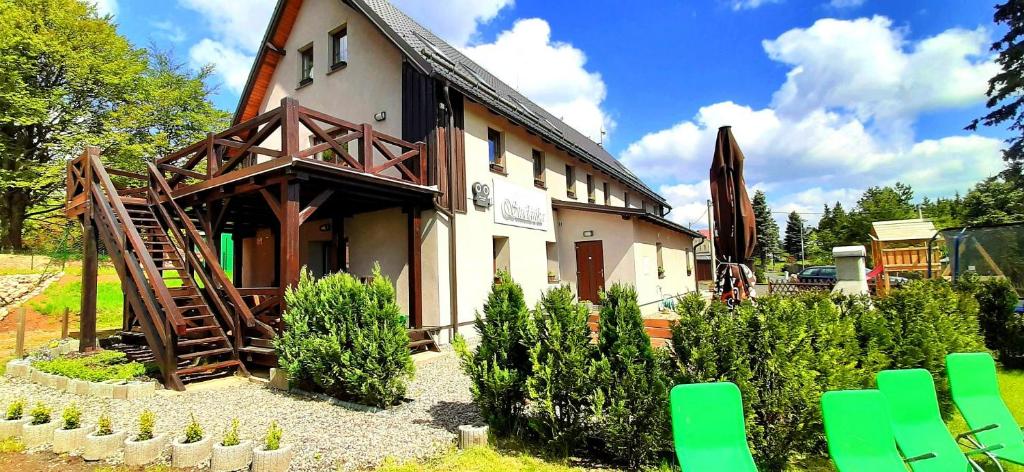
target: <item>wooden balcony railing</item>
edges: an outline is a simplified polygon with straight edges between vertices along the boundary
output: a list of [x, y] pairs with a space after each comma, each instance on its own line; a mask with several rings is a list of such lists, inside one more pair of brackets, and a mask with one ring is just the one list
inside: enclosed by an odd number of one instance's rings
[[223, 175], [237, 169], [276, 159], [287, 158], [312, 160], [373, 175], [420, 185], [428, 185], [428, 158], [424, 142], [411, 143], [374, 130], [370, 124], [357, 124], [301, 106], [294, 99], [284, 98], [279, 107], [216, 134], [209, 134], [207, 138], [156, 160], [156, 167], [164, 175], [172, 189], [195, 184]]

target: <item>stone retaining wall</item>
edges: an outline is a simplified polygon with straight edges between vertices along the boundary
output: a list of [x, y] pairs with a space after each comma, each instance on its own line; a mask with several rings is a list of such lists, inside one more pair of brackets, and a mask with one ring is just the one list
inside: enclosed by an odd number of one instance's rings
[[37, 384], [74, 394], [116, 399], [130, 400], [155, 396], [156, 382], [120, 381], [94, 382], [70, 378], [37, 370], [26, 360], [12, 360], [7, 363], [6, 376], [28, 380]]

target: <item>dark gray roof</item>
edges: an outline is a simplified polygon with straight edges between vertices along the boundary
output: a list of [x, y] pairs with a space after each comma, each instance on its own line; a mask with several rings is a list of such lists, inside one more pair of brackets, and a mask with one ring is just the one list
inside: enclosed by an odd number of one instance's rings
[[567, 150], [582, 160], [638, 189], [663, 206], [669, 207], [666, 200], [648, 187], [624, 165], [599, 145], [539, 106], [503, 82], [411, 18], [386, 0], [346, 0], [352, 5], [361, 10], [404, 51], [411, 61], [425, 72], [440, 76], [475, 100], [500, 113], [515, 122], [525, 126], [535, 133]]

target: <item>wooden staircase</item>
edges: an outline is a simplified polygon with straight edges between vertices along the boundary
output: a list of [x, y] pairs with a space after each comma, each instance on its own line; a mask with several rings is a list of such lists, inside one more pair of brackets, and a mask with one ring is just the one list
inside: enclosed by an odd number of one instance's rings
[[219, 264], [218, 256], [187, 214], [174, 200], [168, 183], [152, 164], [148, 164], [148, 175], [111, 170], [110, 174], [142, 180], [146, 185], [136, 188], [116, 187], [96, 154], [88, 151], [68, 164], [68, 197], [66, 211], [69, 215], [81, 217], [86, 231], [94, 231], [103, 243], [122, 282], [126, 303], [123, 338], [127, 344], [144, 340], [149, 349], [152, 362], [159, 367], [165, 387], [182, 391], [186, 381], [237, 371], [248, 374], [239, 354], [248, 349], [265, 350], [276, 333], [273, 328], [256, 319]]
[[213, 308], [207, 303], [199, 289], [187, 263], [155, 214], [146, 202], [133, 202], [125, 205], [130, 219], [138, 230], [150, 255], [163, 274], [163, 279], [174, 303], [186, 324], [185, 334], [177, 337], [175, 345], [176, 374], [185, 381], [191, 376], [198, 374], [210, 374], [218, 371], [244, 368], [230, 339], [218, 320]]

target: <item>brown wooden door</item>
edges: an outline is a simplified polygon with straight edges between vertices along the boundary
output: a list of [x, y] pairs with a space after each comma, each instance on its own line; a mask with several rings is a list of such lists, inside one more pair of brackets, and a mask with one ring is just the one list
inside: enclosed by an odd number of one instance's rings
[[604, 276], [603, 249], [601, 241], [582, 241], [575, 243], [577, 274], [577, 282], [578, 296], [580, 300], [586, 300], [595, 303], [599, 301], [598, 293], [604, 289]]

